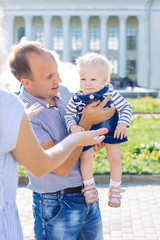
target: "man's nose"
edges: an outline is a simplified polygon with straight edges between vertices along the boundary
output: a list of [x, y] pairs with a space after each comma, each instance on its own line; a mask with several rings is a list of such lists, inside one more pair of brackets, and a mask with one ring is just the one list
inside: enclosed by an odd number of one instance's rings
[[59, 75], [60, 74], [56, 74], [56, 76], [54, 80], [54, 83], [56, 80], [56, 83], [61, 83], [62, 81]]
[[59, 76], [58, 78], [58, 83], [61, 83], [62, 81], [62, 80]]

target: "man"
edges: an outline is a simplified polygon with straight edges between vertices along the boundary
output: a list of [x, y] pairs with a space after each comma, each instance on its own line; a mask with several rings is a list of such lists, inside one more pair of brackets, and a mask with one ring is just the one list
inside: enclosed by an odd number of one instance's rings
[[[33, 192], [33, 211], [35, 222], [34, 230], [36, 239], [40, 240], [45, 239], [61, 240], [66, 239], [86, 239], [99, 240], [103, 239], [101, 217], [98, 202], [91, 204], [86, 204], [83, 196], [81, 192], [82, 188], [82, 180], [78, 160], [83, 147], [79, 147], [72, 153], [65, 163], [49, 174], [41, 178], [37, 178], [29, 174], [30, 181], [28, 186]], [[14, 47], [10, 56], [10, 68], [15, 77], [21, 82], [23, 87], [19, 97], [22, 101], [31, 105], [37, 101], [45, 108], [37, 115], [32, 117], [31, 121], [33, 129], [42, 147], [46, 150], [52, 147], [68, 135], [65, 125], [64, 119], [65, 111], [65, 107], [71, 96], [68, 90], [65, 87], [58, 85], [62, 82], [59, 76], [57, 64], [53, 55], [39, 44], [35, 42], [24, 42], [18, 44]], [[99, 118], [101, 122], [110, 118], [116, 109], [103, 109], [109, 99], [106, 99], [99, 104], [99, 102], [92, 103], [83, 113], [80, 124], [85, 130], [89, 130], [93, 124], [100, 123], [95, 120]]]

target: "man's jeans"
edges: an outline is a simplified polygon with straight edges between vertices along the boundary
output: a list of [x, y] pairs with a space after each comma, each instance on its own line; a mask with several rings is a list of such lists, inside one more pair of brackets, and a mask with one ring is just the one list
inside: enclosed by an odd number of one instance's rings
[[35, 239], [38, 240], [99, 240], [103, 240], [102, 226], [102, 222], [99, 208], [99, 204], [98, 202], [90, 204], [86, 204], [83, 196], [81, 193], [67, 194], [63, 194], [59, 195], [55, 194], [43, 194], [33, 193], [33, 212], [35, 223], [34, 229], [35, 231]]

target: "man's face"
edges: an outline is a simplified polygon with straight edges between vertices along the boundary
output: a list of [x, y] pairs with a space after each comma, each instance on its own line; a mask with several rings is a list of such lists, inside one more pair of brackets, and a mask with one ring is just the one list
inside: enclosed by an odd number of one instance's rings
[[29, 53], [27, 56], [29, 62], [33, 77], [33, 78], [34, 79], [29, 81], [29, 85], [26, 89], [30, 94], [36, 97], [44, 100], [50, 103], [52, 98], [56, 96], [59, 90], [59, 85], [62, 81], [59, 76], [58, 70], [58, 66], [56, 62], [54, 57], [48, 52], [47, 52], [42, 55], [39, 55], [35, 53]]

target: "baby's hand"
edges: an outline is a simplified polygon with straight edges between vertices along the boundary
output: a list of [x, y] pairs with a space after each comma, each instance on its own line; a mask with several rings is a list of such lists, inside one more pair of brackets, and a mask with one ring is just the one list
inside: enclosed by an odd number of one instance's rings
[[126, 133], [127, 125], [124, 123], [120, 122], [120, 124], [119, 122], [114, 133], [114, 138], [117, 138], [115, 137], [122, 139], [124, 138], [122, 137], [126, 137]]
[[70, 130], [70, 132], [73, 133], [71, 134], [80, 132], [84, 131], [84, 128], [80, 127], [82, 126], [75, 125], [71, 125]]

